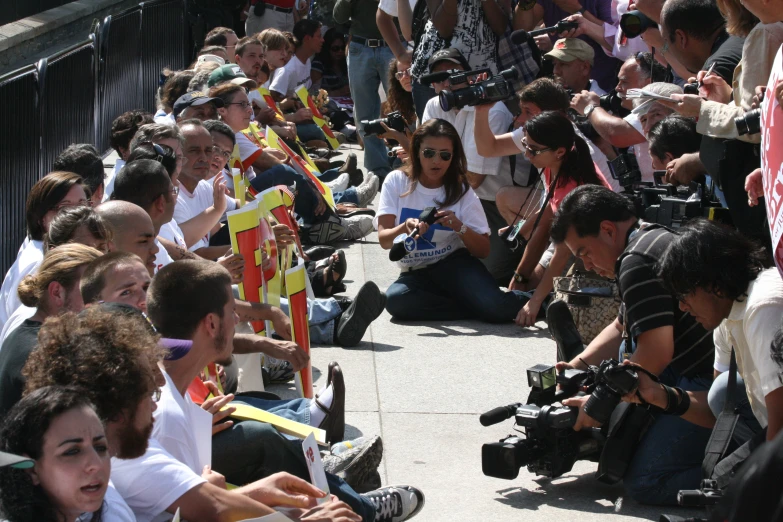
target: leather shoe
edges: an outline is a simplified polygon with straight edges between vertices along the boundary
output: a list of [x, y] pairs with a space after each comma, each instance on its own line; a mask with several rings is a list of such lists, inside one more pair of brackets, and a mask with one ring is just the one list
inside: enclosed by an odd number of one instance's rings
[[569, 362], [580, 354], [584, 349], [583, 341], [574, 321], [573, 317], [566, 303], [561, 300], [556, 300], [549, 305], [546, 311], [546, 318], [550, 332], [556, 342], [557, 348], [557, 362], [562, 361]]
[[305, 250], [305, 253], [311, 261], [318, 261], [326, 258], [330, 256], [336, 252], [336, 249], [334, 247], [327, 245], [316, 245]]
[[318, 427], [326, 431], [326, 439], [329, 444], [333, 444], [344, 440], [345, 424], [345, 385], [342, 372], [340, 366], [335, 362], [329, 363], [329, 372], [327, 378], [327, 386], [332, 385], [333, 397], [331, 407], [328, 408], [319, 401], [318, 396], [314, 399], [318, 407], [326, 413], [325, 418]]

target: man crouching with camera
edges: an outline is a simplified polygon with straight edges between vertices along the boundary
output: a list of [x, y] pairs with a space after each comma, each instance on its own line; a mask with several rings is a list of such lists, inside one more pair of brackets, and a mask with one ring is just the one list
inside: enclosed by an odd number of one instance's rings
[[[663, 287], [655, 269], [676, 235], [664, 227], [643, 224], [638, 220], [633, 203], [625, 197], [601, 186], [583, 185], [573, 190], [562, 202], [551, 226], [551, 237], [556, 244], [565, 243], [574, 255], [582, 260], [586, 269], [617, 280], [622, 303], [618, 318], [608, 326], [573, 360], [556, 364], [558, 371], [570, 368], [583, 369], [609, 359], [629, 359], [654, 374], [665, 384], [689, 391], [705, 391], [710, 388], [714, 355], [712, 335], [691, 316], [680, 309], [677, 297]], [[655, 419], [639, 442], [623, 479], [627, 492], [638, 502], [652, 504], [675, 504], [678, 490], [698, 488], [701, 478], [701, 465], [710, 429], [690, 423], [675, 415], [654, 414]], [[574, 430], [600, 425], [583, 411], [588, 397], [576, 397], [564, 401], [564, 405], [580, 407]]]

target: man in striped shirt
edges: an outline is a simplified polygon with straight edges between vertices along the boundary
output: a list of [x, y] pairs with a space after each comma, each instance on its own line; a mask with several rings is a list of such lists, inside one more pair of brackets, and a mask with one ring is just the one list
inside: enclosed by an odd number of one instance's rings
[[[587, 269], [617, 280], [622, 303], [618, 317], [572, 361], [558, 363], [558, 370], [565, 368], [583, 369], [588, 365], [597, 365], [608, 359], [629, 359], [657, 375], [664, 384], [692, 391], [708, 390], [711, 384], [714, 349], [712, 335], [688, 314], [680, 310], [677, 298], [664, 288], [656, 272], [656, 266], [676, 234], [660, 226], [641, 223], [636, 216], [634, 204], [624, 196], [598, 185], [577, 187], [564, 199], [554, 219], [550, 234], [555, 243], [565, 243], [575, 256], [581, 259]], [[656, 415], [656, 419], [639, 443], [624, 478], [624, 483], [630, 495], [638, 501], [653, 504], [675, 504], [678, 490], [698, 488], [701, 478], [701, 464], [711, 429], [692, 424], [675, 415]], [[597, 422], [585, 413], [583, 407], [588, 397], [568, 399], [564, 404], [581, 408], [575, 429], [599, 426]]]

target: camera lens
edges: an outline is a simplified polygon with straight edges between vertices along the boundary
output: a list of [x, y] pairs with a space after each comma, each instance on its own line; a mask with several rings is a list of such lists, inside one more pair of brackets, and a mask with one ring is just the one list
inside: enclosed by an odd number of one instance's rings
[[760, 109], [754, 109], [735, 119], [735, 125], [740, 136], [748, 134], [756, 134], [760, 132], [761, 128], [761, 124], [760, 119], [761, 113]]
[[620, 401], [620, 396], [614, 393], [603, 385], [598, 385], [595, 389], [587, 401], [584, 407], [585, 413], [603, 425], [610, 419], [612, 413]]
[[439, 95], [439, 100], [441, 108], [445, 111], [449, 111], [456, 107], [456, 100], [454, 95], [452, 91], [443, 90]]
[[642, 26], [640, 18], [636, 14], [632, 13], [626, 13], [622, 15], [620, 25], [622, 29], [624, 34], [629, 38], [635, 38], [641, 34], [641, 26]]

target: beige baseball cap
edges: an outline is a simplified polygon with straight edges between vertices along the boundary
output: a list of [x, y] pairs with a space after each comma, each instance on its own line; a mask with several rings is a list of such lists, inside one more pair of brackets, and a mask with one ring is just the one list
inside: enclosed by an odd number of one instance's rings
[[577, 59], [586, 61], [593, 65], [595, 53], [593, 49], [589, 44], [582, 40], [577, 38], [563, 38], [556, 41], [551, 51], [544, 55], [549, 58], [556, 58], [564, 62], [570, 62]]

